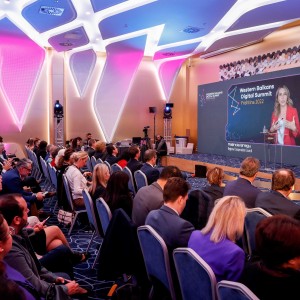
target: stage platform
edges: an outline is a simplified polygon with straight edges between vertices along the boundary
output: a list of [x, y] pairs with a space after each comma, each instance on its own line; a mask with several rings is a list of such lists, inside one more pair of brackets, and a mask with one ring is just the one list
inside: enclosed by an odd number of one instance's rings
[[[239, 172], [239, 168], [241, 163], [243, 159], [239, 158], [222, 156], [221, 155], [203, 154], [195, 153], [193, 154], [176, 154], [163, 157], [161, 162], [163, 166], [172, 165], [176, 166], [182, 170], [187, 172], [194, 173], [195, 171], [195, 165], [202, 165], [211, 168], [217, 166], [222, 167], [226, 174], [236, 176], [238, 176]], [[257, 177], [261, 179], [271, 180], [272, 174], [273, 171], [280, 168], [287, 168], [293, 170], [296, 176], [296, 181], [295, 185], [294, 190], [300, 191], [300, 166], [286, 165], [272, 164], [271, 168], [265, 169], [264, 164], [261, 160], [261, 168], [259, 172]]]

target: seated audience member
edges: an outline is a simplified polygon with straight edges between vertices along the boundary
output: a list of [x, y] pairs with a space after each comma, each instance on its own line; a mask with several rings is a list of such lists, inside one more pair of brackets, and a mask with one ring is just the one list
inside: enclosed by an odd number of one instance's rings
[[119, 166], [123, 169], [126, 165], [127, 167], [128, 162], [130, 159], [129, 149], [128, 151], [127, 149], [123, 151], [119, 158], [119, 161], [117, 162]]
[[261, 260], [256, 262], [247, 264], [240, 280], [243, 283], [253, 291], [259, 299], [266, 300], [299, 299], [300, 263], [300, 225], [299, 221], [284, 215], [277, 215], [266, 218], [259, 222], [255, 230], [256, 249]]
[[149, 149], [145, 152], [144, 157], [145, 162], [143, 165], [140, 169], [146, 176], [147, 177], [148, 185], [149, 185], [156, 181], [159, 177], [159, 171], [158, 169], [154, 167], [156, 162], [157, 156], [156, 151], [151, 149]]
[[189, 184], [183, 179], [178, 177], [174, 177], [168, 179], [168, 180], [164, 187], [163, 193], [164, 205], [160, 209], [151, 211], [146, 218], [146, 225], [150, 225], [162, 237], [170, 251], [178, 247], [187, 247], [188, 241], [192, 232], [194, 229], [194, 225], [179, 217], [185, 207], [188, 196]]
[[95, 145], [95, 152], [93, 156], [94, 156], [96, 160], [99, 159], [103, 160], [104, 154], [105, 156], [106, 147], [106, 143], [102, 141], [97, 141]]
[[287, 169], [279, 169], [274, 172], [272, 176], [272, 189], [268, 192], [263, 192], [258, 195], [256, 201], [256, 206], [262, 208], [272, 214], [285, 214], [300, 220], [300, 207], [295, 203], [287, 198], [291, 192], [295, 183], [295, 175], [291, 170]]
[[47, 155], [47, 142], [43, 140], [39, 143], [36, 154], [39, 167], [40, 170], [43, 175], [43, 171], [40, 159], [41, 159], [41, 158], [45, 160]]
[[140, 158], [141, 152], [138, 146], [137, 145], [133, 145], [129, 148], [129, 152], [130, 158], [127, 164], [127, 166], [130, 170], [132, 174], [133, 176], [134, 174], [134, 172], [140, 169], [143, 165], [143, 163], [139, 160]]
[[224, 187], [221, 186], [224, 175], [224, 173], [222, 169], [218, 167], [215, 167], [208, 170], [206, 176], [207, 180], [209, 184], [203, 188], [194, 190], [189, 193], [187, 204], [181, 216], [186, 220], [190, 222], [194, 225], [196, 229], [202, 229], [206, 225], [211, 212], [214, 206], [215, 200], [223, 197]]
[[75, 152], [71, 155], [70, 159], [73, 163], [67, 168], [65, 174], [67, 178], [69, 184], [73, 199], [73, 201], [75, 208], [84, 208], [85, 206], [83, 198], [82, 193], [83, 190], [88, 187], [89, 183], [86, 178], [88, 176], [92, 176], [91, 172], [85, 172], [82, 174], [80, 170], [82, 168], [85, 166], [88, 159], [88, 154], [84, 151], [77, 151], [79, 152]]
[[0, 145], [0, 162], [3, 163], [4, 163], [4, 161], [8, 160], [8, 158], [6, 154], [4, 143], [1, 142]]
[[156, 136], [155, 149], [157, 153], [158, 158], [159, 157], [167, 155], [167, 145], [164, 139], [161, 135], [158, 135]]
[[[12, 199], [10, 197], [2, 196], [0, 200], [0, 210], [7, 222], [9, 226], [13, 227], [15, 232], [13, 236], [12, 248], [6, 255], [4, 259], [6, 263], [23, 275], [26, 279], [37, 291], [44, 298], [51, 288], [56, 294], [56, 299], [69, 299], [69, 295], [80, 293], [86, 293], [86, 290], [82, 289], [75, 281], [67, 282], [64, 280], [68, 277], [65, 273], [65, 277], [60, 277], [50, 272], [45, 268], [41, 266], [34, 253], [29, 239], [24, 230], [23, 230], [27, 223], [27, 215], [28, 209], [25, 200], [21, 197], [16, 197]], [[51, 263], [59, 265], [64, 264], [63, 260], [53, 259]], [[54, 283], [62, 284], [64, 285], [54, 285]]]
[[65, 171], [71, 164], [70, 156], [71, 158], [71, 156], [74, 152], [72, 148], [71, 147], [67, 149], [60, 149], [56, 158], [55, 157], [57, 173], [56, 171], [57, 177], [57, 195], [58, 205], [59, 207], [63, 207], [63, 209], [69, 211], [70, 209], [69, 203], [68, 203], [66, 194], [63, 182], [62, 176], [65, 172]]
[[50, 155], [47, 161], [52, 167], [56, 168], [55, 159], [58, 154], [58, 153], [60, 149], [56, 146], [53, 145], [50, 150]]
[[91, 133], [87, 133], [86, 136], [86, 138], [83, 142], [84, 149], [86, 152], [89, 146], [90, 148], [89, 143], [89, 142], [92, 138], [92, 134]]
[[134, 223], [138, 226], [145, 225], [145, 221], [147, 216], [150, 211], [159, 209], [164, 203], [163, 194], [163, 190], [166, 183], [169, 178], [174, 177], [182, 177], [181, 171], [175, 166], [168, 166], [164, 167], [157, 181], [151, 184], [152, 185], [145, 186], [140, 189], [139, 190], [134, 198], [133, 203], [132, 219]]
[[34, 147], [34, 138], [29, 138], [26, 143], [25, 146], [26, 148], [32, 151], [33, 151]]
[[95, 165], [93, 172], [92, 179], [92, 183], [89, 189], [89, 192], [94, 202], [100, 197], [102, 197], [104, 193], [107, 186], [107, 183], [110, 177], [110, 173], [107, 165], [103, 163], [102, 163]]
[[41, 142], [40, 138], [36, 137], [34, 140], [34, 144], [33, 151], [36, 155], [38, 150], [39, 144]]
[[33, 193], [33, 192], [25, 190], [24, 187], [27, 184], [24, 184], [25, 179], [31, 174], [32, 168], [32, 161], [26, 158], [25, 158], [18, 161], [15, 168], [8, 171], [4, 174], [2, 180], [3, 190], [3, 194], [13, 193], [17, 193], [22, 195], [22, 196], [26, 201], [29, 209], [31, 208], [31, 204], [35, 203], [38, 209], [42, 207], [43, 205], [44, 196], [42, 192]]
[[215, 167], [208, 170], [206, 176], [209, 185], [205, 186], [202, 190], [206, 193], [211, 197], [213, 201], [222, 197], [223, 197], [224, 189], [222, 185], [224, 176], [224, 172], [222, 168], [218, 167]]
[[209, 218], [206, 226], [201, 231], [197, 230], [192, 233], [188, 243], [188, 247], [194, 250], [211, 267], [215, 274], [217, 281], [224, 280], [229, 280], [234, 281], [238, 280], [244, 268], [245, 254], [243, 250], [238, 246], [235, 243], [238, 238], [242, 236], [244, 228], [244, 220], [246, 213], [245, 205], [241, 198], [236, 196], [226, 196], [218, 200]]
[[89, 157], [92, 158], [90, 157], [94, 156], [95, 152], [95, 148], [96, 140], [94, 139], [89, 139], [88, 144], [87, 150], [84, 151], [87, 151]]
[[82, 139], [81, 137], [77, 137], [73, 139], [72, 138], [71, 148], [76, 152], [77, 152], [81, 151], [82, 145]]
[[114, 165], [113, 164], [118, 162], [119, 158], [117, 157], [118, 153], [118, 149], [115, 145], [111, 144], [110, 144], [106, 147], [107, 157], [106, 155], [105, 161], [107, 161], [110, 165]]
[[257, 195], [262, 192], [257, 188], [252, 185], [252, 184], [256, 177], [260, 167], [260, 163], [259, 160], [253, 157], [247, 157], [242, 161], [240, 169], [240, 174], [239, 179], [228, 182], [225, 187], [224, 192], [224, 196], [228, 196], [233, 195], [241, 197], [245, 204], [247, 208], [254, 208]]
[[103, 198], [107, 203], [110, 208], [112, 214], [116, 209], [121, 208], [125, 211], [130, 218], [132, 213], [132, 205], [133, 201], [132, 199], [132, 195], [128, 187], [129, 177], [125, 172], [121, 171], [117, 171], [112, 174], [108, 180], [106, 189], [103, 195]]
[[[3, 260], [12, 247], [12, 235], [14, 231], [13, 228], [9, 227], [4, 217], [0, 213], [0, 291], [1, 299], [8, 299], [33, 300], [40, 299], [35, 297], [37, 294], [39, 297], [39, 293], [35, 290], [33, 286], [29, 284], [32, 290], [25, 289], [22, 285], [28, 284], [24, 276], [16, 270], [8, 265]], [[19, 285], [15, 283], [19, 281]], [[21, 293], [21, 296], [18, 295]]]

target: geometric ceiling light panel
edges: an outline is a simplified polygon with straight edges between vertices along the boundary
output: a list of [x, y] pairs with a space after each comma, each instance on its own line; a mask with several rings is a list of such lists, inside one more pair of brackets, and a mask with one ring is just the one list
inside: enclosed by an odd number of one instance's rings
[[84, 95], [85, 92], [89, 82], [96, 63], [97, 58], [96, 53], [92, 50], [85, 50], [87, 51], [78, 52], [71, 55], [70, 60], [70, 66], [73, 77], [76, 85], [79, 92], [80, 97]]
[[[250, 27], [258, 26], [288, 20], [296, 19], [300, 17], [300, 4], [299, 0], [289, 0], [287, 1], [275, 1], [267, 5], [260, 6], [254, 9], [249, 11], [243, 15], [227, 29], [227, 32], [238, 30]], [[273, 28], [273, 31], [277, 29]]]
[[137, 70], [143, 57], [144, 52], [141, 44], [146, 44], [146, 35], [119, 42], [108, 45], [106, 49], [107, 53], [107, 57], [103, 72], [95, 93], [94, 102], [94, 109], [97, 117], [107, 141], [111, 141], [112, 140], [125, 104], [133, 81]]
[[163, 88], [165, 93], [166, 99], [170, 100], [170, 96], [175, 82], [179, 71], [183, 62], [186, 60], [184, 59], [180, 59], [176, 60], [172, 60], [164, 62], [163, 63], [159, 65], [159, 77]]
[[249, 43], [262, 40], [263, 38], [274, 31], [274, 28], [270, 28], [259, 31], [243, 33], [237, 35], [227, 36], [224, 33], [224, 37], [216, 41], [206, 49], [205, 53], [213, 52], [222, 49], [232, 48], [242, 46]]
[[8, 105], [11, 115], [20, 131], [23, 127], [32, 97], [45, 57], [45, 51], [41, 48], [25, 35], [16, 27], [14, 29], [16, 35], [7, 35], [5, 29], [8, 22], [10, 27], [16, 26], [6, 19], [2, 19], [0, 22], [0, 38], [1, 42], [0, 47], [0, 88]]
[[236, 2], [236, 0], [228, 0], [224, 1], [216, 0], [203, 1], [198, 0], [180, 1], [161, 0], [149, 3], [108, 17], [102, 20], [99, 24], [99, 29], [104, 40], [142, 30], [164, 24], [164, 29], [159, 39], [158, 46], [168, 45], [166, 44], [176, 43], [202, 37], [209, 33], [216, 25], [222, 17]]
[[68, 23], [76, 19], [77, 15], [76, 11], [73, 5], [71, 0], [56, 1], [50, 0], [38, 0], [27, 6], [22, 10], [22, 15], [37, 31], [41, 33], [50, 30], [54, 28]]
[[52, 36], [48, 41], [55, 50], [59, 52], [66, 51], [82, 46], [83, 46], [89, 43], [89, 40], [87, 35], [83, 27], [82, 26], [77, 28], [63, 33], [58, 35]]

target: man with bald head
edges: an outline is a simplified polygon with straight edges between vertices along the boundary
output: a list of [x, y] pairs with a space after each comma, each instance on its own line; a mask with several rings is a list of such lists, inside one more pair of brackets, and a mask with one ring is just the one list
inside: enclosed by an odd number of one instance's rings
[[280, 214], [284, 214], [300, 220], [300, 207], [288, 198], [288, 196], [291, 192], [295, 183], [295, 176], [292, 170], [286, 169], [279, 169], [274, 172], [272, 176], [272, 189], [268, 192], [261, 193], [257, 195], [256, 202], [256, 207], [260, 207], [267, 211], [273, 215]]

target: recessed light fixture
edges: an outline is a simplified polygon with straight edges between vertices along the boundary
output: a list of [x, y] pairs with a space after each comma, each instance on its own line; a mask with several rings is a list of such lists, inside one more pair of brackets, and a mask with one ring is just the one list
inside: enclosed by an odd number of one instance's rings
[[53, 7], [45, 6], [41, 6], [39, 12], [39, 13], [44, 14], [56, 16], [61, 16], [63, 14], [64, 10], [64, 8]]
[[191, 34], [192, 33], [196, 33], [200, 31], [201, 30], [203, 30], [203, 28], [196, 27], [190, 26], [187, 27], [181, 31], [183, 32]]

